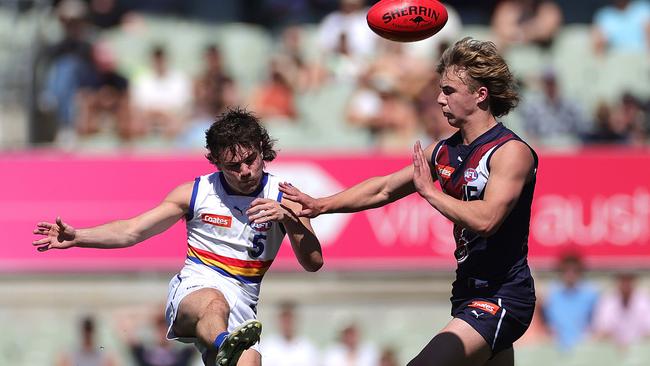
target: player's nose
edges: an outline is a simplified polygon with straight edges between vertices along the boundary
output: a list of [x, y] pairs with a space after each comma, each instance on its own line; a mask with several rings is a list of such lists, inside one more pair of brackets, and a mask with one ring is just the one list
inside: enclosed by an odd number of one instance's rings
[[240, 170], [240, 175], [244, 177], [247, 177], [251, 175], [251, 171], [250, 166], [249, 166], [246, 164], [242, 164]]
[[446, 99], [444, 93], [441, 91], [438, 95], [437, 99], [437, 103], [441, 106], [447, 105], [446, 104]]

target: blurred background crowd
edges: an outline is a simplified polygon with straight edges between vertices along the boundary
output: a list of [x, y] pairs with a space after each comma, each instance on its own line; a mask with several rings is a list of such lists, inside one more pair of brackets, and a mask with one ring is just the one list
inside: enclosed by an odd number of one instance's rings
[[[647, 365], [647, 340], [650, 335], [650, 294], [639, 283], [638, 275], [632, 271], [622, 271], [612, 274], [613, 286], [604, 288], [597, 282], [585, 276], [586, 266], [578, 254], [567, 252], [559, 258], [554, 272], [538, 292], [538, 304], [531, 328], [516, 344], [518, 353], [523, 349], [524, 358], [517, 356], [517, 365], [610, 365], [616, 362], [623, 365]], [[403, 345], [410, 336], [403, 330], [378, 338], [372, 333], [382, 333], [391, 328], [386, 319], [376, 318], [370, 322], [352, 316], [353, 312], [339, 316], [340, 309], [329, 309], [328, 320], [311, 317], [295, 300], [281, 299], [260, 314], [268, 330], [263, 334], [261, 346], [264, 365], [275, 366], [403, 366], [412, 355], [404, 354]], [[181, 346], [166, 339], [167, 328], [161, 305], [153, 306], [136, 306], [132, 304], [94, 315], [90, 313], [61, 328], [68, 330], [67, 339], [69, 343], [58, 349], [52, 364], [59, 366], [114, 366], [118, 365], [165, 366], [201, 365], [199, 353], [191, 346]], [[446, 315], [443, 311], [429, 320], [430, 314], [414, 314], [420, 321], [432, 325], [432, 336], [439, 326], [434, 321], [439, 317], [441, 325]], [[328, 322], [335, 324], [330, 333], [318, 328]], [[102, 332], [95, 330], [100, 325], [105, 328]], [[420, 339], [417, 343], [424, 343], [429, 339]], [[104, 321], [98, 325], [97, 316]], [[403, 311], [398, 305], [395, 311]]]
[[285, 150], [330, 148], [403, 152], [417, 139], [434, 142], [452, 133], [437, 104], [438, 82], [433, 69], [442, 49], [463, 36], [494, 40], [505, 56], [519, 81], [523, 99], [521, 106], [503, 121], [538, 146], [555, 148], [594, 144], [647, 145], [649, 128], [650, 66], [648, 62], [650, 6], [647, 1], [496, 1], [457, 1], [447, 4], [450, 20], [440, 33], [426, 41], [404, 44], [386, 41], [373, 34], [366, 25], [365, 12], [373, 2], [360, 0], [149, 1], [93, 0], [34, 1], [2, 0], [0, 8], [0, 26], [3, 37], [1, 84], [4, 113], [0, 147], [58, 146], [70, 149], [157, 148], [202, 149], [202, 133], [214, 116], [228, 106], [245, 105], [259, 114]]
[[[424, 41], [407, 44], [386, 41], [373, 34], [366, 25], [365, 10], [377, 1], [347, 0], [0, 0], [0, 151], [183, 151], [204, 149], [204, 131], [225, 107], [243, 105], [258, 113], [283, 152], [363, 152], [407, 155], [415, 140], [432, 143], [453, 134], [436, 101], [440, 86], [433, 69], [443, 49], [464, 36], [493, 40], [505, 56], [519, 82], [523, 101], [503, 122], [541, 151], [608, 145], [630, 150], [646, 149], [650, 140], [650, 0], [462, 0], [446, 2], [450, 20], [439, 34]], [[278, 275], [261, 303], [260, 316], [266, 327], [262, 342], [265, 366], [401, 366], [448, 320], [450, 274], [356, 274], [354, 290], [343, 291], [346, 274], [326, 273], [310, 287], [313, 299], [302, 298], [292, 275]], [[162, 340], [160, 305], [166, 290], [166, 274], [117, 275], [112, 283], [101, 274], [90, 275], [90, 283], [65, 278], [72, 285], [56, 291], [56, 279], [37, 277], [33, 289], [53, 294], [54, 310], [31, 321], [37, 328], [23, 329], [17, 319], [35, 315], [24, 310], [18, 300], [4, 299], [0, 308], [0, 365], [200, 365], [200, 358], [192, 351]], [[647, 271], [588, 271], [580, 255], [568, 253], [558, 259], [557, 271], [538, 272], [539, 306], [532, 328], [519, 343], [518, 365], [648, 365], [650, 327]], [[0, 283], [20, 299], [42, 298], [16, 284]], [[22, 343], [38, 337], [50, 340], [41, 353]], [[115, 287], [128, 286], [133, 279], [131, 299]], [[111, 295], [98, 296], [99, 288]]]
[[[587, 269], [581, 257], [574, 253], [566, 253], [559, 260], [554, 273], [545, 282], [538, 294], [537, 310], [530, 329], [516, 344], [516, 351], [524, 354], [517, 357], [517, 365], [611, 365], [615, 362], [624, 365], [646, 365], [648, 340], [650, 336], [650, 297], [646, 286], [640, 286], [638, 275], [633, 271], [622, 271], [610, 274], [613, 284], [604, 288], [596, 281], [585, 276]], [[261, 317], [269, 329], [265, 332], [261, 343], [265, 366], [393, 366], [404, 365], [411, 355], [403, 353], [402, 345], [411, 337], [403, 332], [395, 333], [381, 340], [372, 332], [381, 332], [392, 326], [385, 319], [375, 318], [371, 324], [353, 316], [354, 311], [329, 309], [328, 319], [313, 317], [294, 300], [284, 299], [263, 311]], [[166, 339], [167, 327], [160, 304], [119, 306], [101, 314], [86, 313], [78, 319], [61, 327], [69, 333], [63, 338], [70, 343], [58, 348], [50, 363], [59, 366], [111, 366], [118, 365], [163, 366], [201, 365], [199, 353], [191, 346], [182, 346]], [[333, 333], [323, 332], [322, 328], [328, 322], [334, 322]], [[424, 313], [418, 321], [435, 324], [434, 319], [426, 319], [430, 314]], [[409, 307], [401, 308], [398, 304], [395, 311], [409, 311]], [[436, 314], [442, 324], [445, 314]], [[423, 338], [419, 343], [429, 341]]]

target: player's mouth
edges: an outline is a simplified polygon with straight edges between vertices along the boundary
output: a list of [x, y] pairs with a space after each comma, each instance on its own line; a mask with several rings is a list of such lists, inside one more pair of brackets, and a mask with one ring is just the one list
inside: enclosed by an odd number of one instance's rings
[[241, 181], [241, 185], [246, 186], [255, 186], [260, 183], [259, 182], [259, 181], [255, 179], [248, 179], [250, 180], [245, 180]]

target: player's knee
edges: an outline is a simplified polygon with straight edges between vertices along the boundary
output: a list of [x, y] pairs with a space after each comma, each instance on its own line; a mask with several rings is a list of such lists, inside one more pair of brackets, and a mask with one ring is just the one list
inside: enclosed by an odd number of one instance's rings
[[218, 297], [211, 300], [206, 307], [202, 313], [201, 317], [220, 316], [220, 317], [227, 316], [230, 310], [229, 306], [226, 300], [222, 297]]

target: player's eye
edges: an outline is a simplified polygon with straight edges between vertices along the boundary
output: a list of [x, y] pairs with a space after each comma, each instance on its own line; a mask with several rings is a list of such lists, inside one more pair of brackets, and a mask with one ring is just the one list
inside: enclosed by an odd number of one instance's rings
[[247, 161], [245, 161], [247, 165], [250, 165], [254, 163], [257, 157], [257, 155], [254, 155], [250, 156], [250, 157], [245, 160]]

